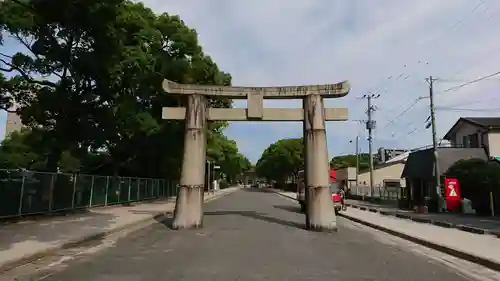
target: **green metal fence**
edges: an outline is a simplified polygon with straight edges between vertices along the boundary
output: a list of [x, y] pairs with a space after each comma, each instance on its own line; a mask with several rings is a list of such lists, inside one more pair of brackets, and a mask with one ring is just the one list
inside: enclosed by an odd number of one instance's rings
[[171, 197], [177, 194], [178, 186], [177, 182], [161, 179], [103, 176], [79, 174], [55, 173], [13, 170], [0, 170], [0, 218], [5, 218], [72, 210], [147, 200], [159, 198]]

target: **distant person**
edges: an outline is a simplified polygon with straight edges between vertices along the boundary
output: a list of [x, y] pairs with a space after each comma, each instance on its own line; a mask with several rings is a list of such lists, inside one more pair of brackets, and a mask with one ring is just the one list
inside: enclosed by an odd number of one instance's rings
[[345, 192], [345, 187], [341, 187], [340, 190], [339, 194], [340, 192], [341, 202], [342, 210], [343, 210], [347, 209], [345, 207], [345, 201], [344, 201], [346, 193]]

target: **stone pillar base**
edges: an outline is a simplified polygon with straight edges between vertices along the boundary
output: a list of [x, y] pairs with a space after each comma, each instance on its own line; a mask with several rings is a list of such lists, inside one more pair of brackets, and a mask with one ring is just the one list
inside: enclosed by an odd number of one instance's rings
[[204, 191], [204, 186], [187, 186], [185, 185], [180, 187], [176, 201], [175, 209], [174, 214], [174, 219], [172, 225], [172, 229], [178, 230], [182, 229], [186, 229], [201, 228], [203, 225], [203, 213]]
[[335, 216], [334, 206], [332, 201], [330, 187], [328, 186], [322, 186], [318, 187], [308, 187], [306, 191], [307, 192], [306, 196], [307, 204], [306, 227], [308, 230], [322, 232], [337, 232], [336, 215]]

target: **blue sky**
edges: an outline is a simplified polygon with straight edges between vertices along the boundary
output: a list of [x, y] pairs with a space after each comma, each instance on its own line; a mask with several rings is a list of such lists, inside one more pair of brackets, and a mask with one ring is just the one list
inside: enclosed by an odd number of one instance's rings
[[[143, 2], [158, 13], [165, 12], [179, 15], [190, 27], [195, 28], [206, 53], [212, 56], [222, 70], [231, 73], [234, 85], [256, 86], [334, 83], [348, 79], [353, 87], [348, 97], [326, 101], [329, 107], [349, 107], [351, 121], [327, 123], [329, 156], [354, 152], [354, 146], [348, 142], [360, 135], [362, 150], [367, 151], [366, 132], [363, 125], [353, 120], [365, 119], [366, 101], [358, 98], [370, 92], [379, 92], [381, 97], [374, 101], [378, 108], [374, 116], [378, 125], [374, 138], [374, 147], [414, 148], [432, 143], [430, 131], [424, 128], [428, 112], [428, 99], [423, 99], [400, 117], [396, 118], [420, 96], [428, 95], [428, 86], [424, 79], [431, 75], [441, 80], [435, 84], [437, 106], [464, 109], [493, 109], [488, 111], [437, 110], [437, 128], [439, 136], [443, 136], [460, 116], [485, 116], [500, 115], [497, 109], [500, 76], [449, 92], [443, 90], [500, 70], [500, 41], [497, 30], [500, 19], [500, 1], [492, 0], [378, 0], [310, 0], [306, 1], [292, 0], [210, 0], [148, 0]], [[259, 123], [243, 122], [231, 124], [225, 134], [237, 141], [241, 151], [254, 162], [268, 145], [281, 138], [300, 137], [303, 129], [300, 123]], [[266, 101], [266, 107], [300, 107], [300, 101]], [[246, 102], [237, 102], [236, 107], [246, 107]]]

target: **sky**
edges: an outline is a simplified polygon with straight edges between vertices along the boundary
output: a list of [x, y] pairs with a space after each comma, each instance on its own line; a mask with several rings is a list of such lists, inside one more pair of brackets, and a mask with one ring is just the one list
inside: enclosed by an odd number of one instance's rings
[[[346, 97], [326, 100], [327, 107], [349, 107], [349, 121], [327, 123], [327, 133], [329, 157], [355, 152], [354, 140], [359, 136], [361, 151], [368, 151], [367, 132], [363, 123], [366, 118], [367, 100], [361, 97], [368, 94], [381, 95], [372, 102], [376, 109], [373, 116], [377, 123], [372, 147], [410, 149], [432, 144], [431, 130], [424, 127], [429, 113], [429, 84], [424, 80], [430, 76], [438, 80], [434, 82], [438, 138], [442, 137], [460, 117], [477, 116], [500, 116], [498, 90], [500, 86], [500, 75], [460, 87], [470, 81], [500, 71], [500, 41], [497, 30], [500, 20], [500, 0], [377, 0], [250, 0], [231, 1], [227, 0], [144, 0], [144, 4], [158, 13], [178, 14], [188, 26], [195, 29], [206, 54], [211, 56], [222, 71], [232, 74], [234, 86], [278, 86], [312, 84], [326, 84], [349, 80], [352, 90]], [[279, 139], [302, 136], [302, 125], [298, 122], [232, 122], [226, 132], [227, 136], [237, 141], [240, 151], [253, 162], [257, 161], [265, 148]], [[301, 101], [265, 101], [265, 107], [301, 107]], [[0, 118], [0, 132], [2, 135], [5, 116], [5, 112]], [[234, 107], [246, 107], [246, 101], [237, 101]], [[15, 50], [16, 45], [12, 44], [3, 47]]]

